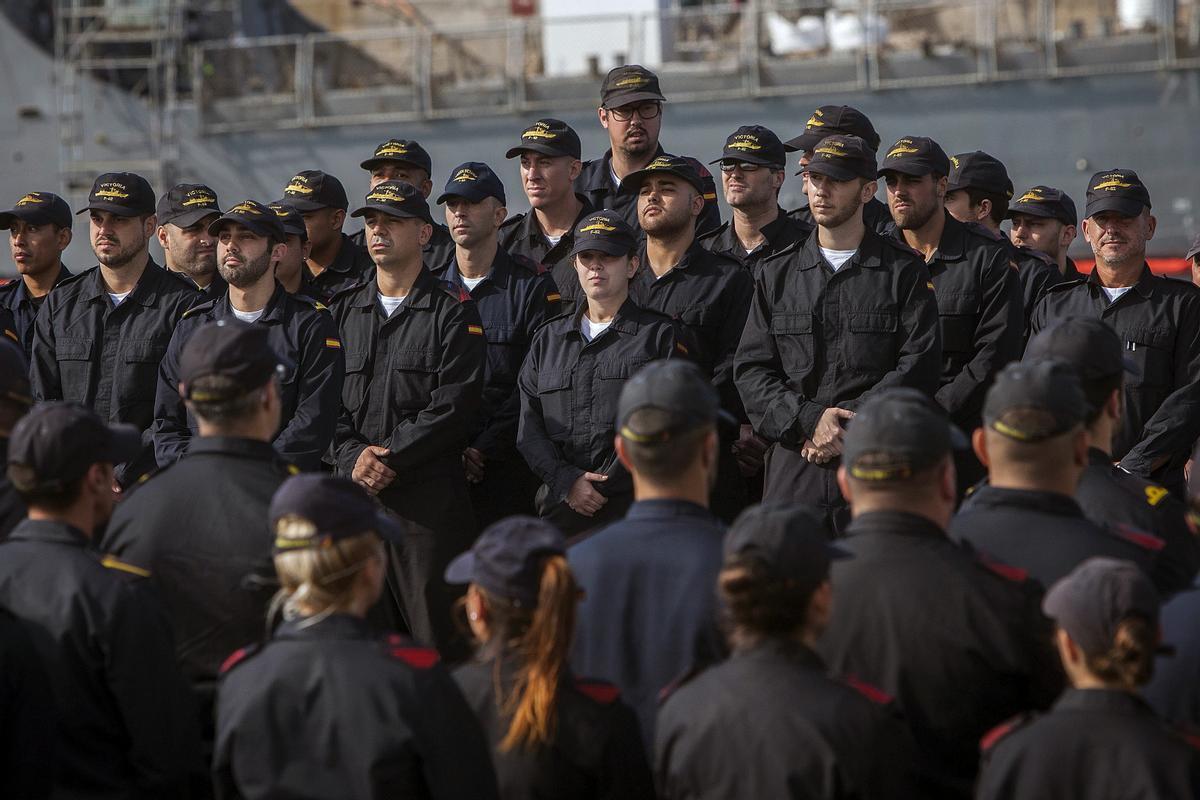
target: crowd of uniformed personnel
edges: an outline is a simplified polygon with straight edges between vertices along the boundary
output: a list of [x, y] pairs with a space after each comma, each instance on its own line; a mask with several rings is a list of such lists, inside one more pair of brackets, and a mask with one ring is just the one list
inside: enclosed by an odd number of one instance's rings
[[[389, 139], [362, 162], [370, 187], [355, 203], [335, 175], [300, 170], [275, 200], [221, 204], [209, 186], [182, 183], [159, 196], [135, 173], [101, 174], [82, 210], [98, 265], [71, 273], [60, 259], [72, 240], [72, 209], [54, 193], [32, 190], [0, 215], [19, 274], [0, 295], [0, 739], [0, 796], [19, 798], [1196, 798], [1200, 783], [1200, 475], [1188, 472], [1200, 429], [1200, 288], [1150, 271], [1144, 254], [1156, 227], [1149, 189], [1131, 169], [1104, 169], [1089, 180], [1082, 219], [1066, 189], [1037, 185], [1016, 193], [1001, 160], [979, 151], [948, 155], [934, 139], [907, 134], [886, 147], [867, 116], [848, 106], [820, 106], [790, 141], [757, 124], [736, 129], [713, 160], [732, 219], [721, 223], [712, 172], [660, 143], [665, 98], [652, 71], [630, 64], [605, 77], [598, 114], [612, 149], [585, 163], [578, 134], [560, 119], [537, 119], [506, 151], [532, 210], [509, 217], [504, 181], [491, 164], [457, 164], [435, 196], [431, 157], [415, 140]], [[794, 152], [808, 204], [789, 213], [777, 201]], [[1083, 275], [1066, 253], [1080, 230], [1097, 260]]]

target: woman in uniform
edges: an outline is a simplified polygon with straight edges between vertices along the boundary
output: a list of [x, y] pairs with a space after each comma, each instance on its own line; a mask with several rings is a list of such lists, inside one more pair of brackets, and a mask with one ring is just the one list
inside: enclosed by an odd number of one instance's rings
[[336, 800], [400, 798], [496, 798], [496, 786], [487, 746], [479, 726], [435, 651], [397, 635], [381, 637], [370, 629], [365, 616], [382, 594], [385, 563], [383, 539], [403, 545], [400, 527], [380, 511], [363, 489], [346, 479], [306, 473], [289, 479], [276, 492], [269, 511], [276, 538], [274, 562], [281, 588], [272, 605], [272, 618], [280, 608], [284, 619], [268, 643], [239, 650], [226, 660], [218, 692], [214, 769], [217, 792], [220, 798], [306, 798]]
[[564, 537], [554, 526], [537, 518], [514, 516], [486, 528], [472, 549], [451, 563], [445, 575], [448, 583], [470, 584], [463, 602], [469, 627], [477, 645], [476, 657], [453, 674], [490, 741], [501, 795], [506, 800], [552, 798], [634, 800], [654, 797], [652, 781], [635, 715], [612, 684], [573, 677], [566, 662], [575, 626], [575, 608], [580, 593], [566, 560]]

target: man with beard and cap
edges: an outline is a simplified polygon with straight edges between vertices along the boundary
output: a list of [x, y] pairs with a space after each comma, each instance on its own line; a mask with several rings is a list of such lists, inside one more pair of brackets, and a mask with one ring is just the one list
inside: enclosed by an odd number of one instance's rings
[[[902, 137], [889, 148], [878, 170], [886, 182], [889, 207], [896, 225], [893, 235], [918, 252], [928, 265], [937, 301], [942, 353], [940, 386], [935, 396], [955, 424], [966, 431], [979, 427], [984, 397], [996, 373], [1022, 353], [1024, 325], [1021, 282], [1004, 246], [990, 235], [959, 222], [946, 211], [944, 201], [952, 164], [938, 143], [925, 137]], [[956, 453], [960, 495], [984, 476], [985, 471], [971, 452]]]
[[481, 530], [506, 516], [534, 513], [533, 498], [539, 483], [515, 448], [521, 400], [516, 380], [535, 333], [542, 324], [559, 313], [559, 291], [543, 266], [509, 254], [498, 243], [498, 230], [506, 215], [504, 186], [486, 163], [468, 162], [456, 167], [436, 203], [445, 205], [445, 219], [456, 244], [455, 255], [447, 267], [433, 270], [434, 274], [472, 297], [482, 321], [488, 348], [482, 406], [469, 430], [469, 444], [463, 452], [463, 465], [467, 475], [476, 522]]
[[[405, 139], [390, 139], [377, 146], [372, 157], [363, 161], [360, 166], [370, 174], [369, 187], [373, 188], [383, 181], [395, 180], [413, 184], [427, 200], [433, 190], [431, 157], [417, 141]], [[430, 238], [423, 248], [423, 261], [430, 269], [442, 267], [449, 262], [454, 253], [454, 242], [445, 226], [434, 221]], [[366, 248], [366, 228], [350, 235], [351, 242], [360, 247]]]
[[[10, 231], [10, 252], [20, 277], [0, 286], [0, 333], [10, 330], [16, 334], [28, 360], [31, 356], [35, 318], [50, 290], [73, 274], [62, 264], [62, 254], [72, 241], [72, 211], [63, 199], [49, 192], [31, 192], [26, 194], [9, 210], [0, 214], [0, 228]], [[5, 310], [11, 314], [11, 322], [4, 320]]]
[[881, 237], [866, 224], [860, 209], [877, 187], [875, 154], [859, 136], [837, 135], [821, 140], [806, 168], [810, 207], [818, 226], [813, 235], [763, 262], [758, 273], [754, 298], [737, 353], [735, 371], [736, 383], [756, 433], [775, 443], [767, 458], [764, 500], [804, 502], [821, 508], [831, 529], [839, 532], [847, 523], [847, 506], [835, 479], [847, 424], [863, 400], [888, 387], [907, 386], [932, 395], [937, 386], [940, 359], [935, 298], [927, 270], [916, 253], [891, 237]]
[[[797, 174], [802, 178], [802, 193], [807, 197], [805, 170], [819, 143], [830, 135], [851, 135], [861, 138], [872, 151], [877, 153], [880, 145], [880, 137], [865, 114], [853, 107], [828, 105], [817, 108], [809, 118], [802, 133], [784, 143], [785, 151], [800, 153]], [[863, 206], [864, 223], [881, 236], [889, 235], [894, 227], [894, 222], [886, 204], [872, 196]], [[790, 217], [800, 222], [816, 226], [811, 212], [807, 204], [789, 212]]]
[[397, 593], [404, 624], [414, 637], [453, 655], [465, 654], [465, 644], [453, 625], [451, 609], [460, 592], [443, 581], [444, 566], [472, 543], [476, 530], [462, 459], [469, 431], [480, 408], [484, 383], [487, 341], [478, 310], [466, 289], [436, 278], [423, 263], [422, 248], [431, 234], [430, 211], [422, 192], [407, 182], [385, 181], [376, 185], [353, 215], [364, 217], [371, 256], [377, 267], [373, 280], [337, 295], [333, 306], [346, 356], [346, 376], [332, 454], [338, 472], [354, 481], [411, 524], [402, 549], [393, 553], [389, 586]]
[[1085, 316], [1102, 319], [1116, 331], [1139, 374], [1126, 382], [1122, 420], [1110, 455], [1126, 471], [1161, 484], [1181, 498], [1184, 493], [1184, 468], [1200, 433], [1200, 415], [1194, 412], [1200, 401], [1200, 289], [1187, 282], [1152, 274], [1145, 259], [1147, 242], [1153, 237], [1156, 225], [1147, 188], [1133, 170], [1115, 169], [1096, 173], [1089, 182], [1083, 232], [1096, 257], [1096, 267], [1086, 278], [1054, 286], [1037, 308], [1033, 320], [1034, 334], [1063, 316]]
[[348, 200], [344, 187], [336, 177], [317, 170], [305, 170], [293, 177], [285, 187], [280, 202], [293, 206], [302, 214], [306, 226], [310, 249], [305, 268], [304, 281], [307, 294], [326, 304], [335, 293], [367, 281], [374, 267], [365, 249], [357, 245], [342, 231], [348, 208]]
[[629, 298], [640, 307], [658, 312], [675, 320], [687, 338], [689, 356], [710, 379], [720, 395], [722, 408], [745, 426], [742, 437], [737, 430], [722, 430], [720, 475], [713, 495], [714, 512], [729, 522], [750, 502], [747, 485], [739, 466], [739, 459], [752, 469], [761, 466], [762, 443], [753, 436], [733, 380], [733, 359], [744, 327], [753, 288], [752, 275], [735, 260], [703, 248], [696, 240], [696, 223], [704, 205], [702, 181], [688, 160], [663, 154], [641, 170], [627, 175], [621, 190], [638, 194], [639, 221], [645, 238], [639, 253], [639, 268], [629, 284]]
[[1070, 197], [1061, 190], [1041, 185], [1033, 187], [1019, 195], [1009, 206], [1007, 216], [1011, 220], [1010, 238], [1014, 244], [1043, 252], [1053, 259], [1064, 279], [1068, 281], [1082, 278], [1072, 259], [1067, 255], [1068, 249], [1076, 237], [1078, 221], [1076, 206]]
[[1017, 713], [1050, 705], [1063, 683], [1050, 641], [1051, 631], [1039, 608], [1040, 590], [1018, 570], [969, 552], [950, 540], [945, 531], [956, 503], [953, 449], [968, 446], [963, 434], [949, 424], [943, 411], [916, 389], [898, 388], [878, 393], [864, 404], [847, 432], [839, 482], [852, 508], [853, 520], [839, 545], [854, 556], [832, 564], [832, 581], [838, 592], [829, 624], [815, 648], [834, 674], [852, 675], [891, 694], [910, 728], [917, 747], [914, 798], [970, 799], [978, 764], [978, 741], [989, 729]]
[[311, 251], [311, 245], [307, 237], [307, 229], [304, 223], [303, 217], [297, 209], [285, 203], [278, 201], [267, 205], [275, 214], [283, 228], [287, 249], [275, 264], [275, 280], [291, 294], [308, 294], [304, 281], [308, 274], [305, 269], [305, 263]]
[[574, 183], [582, 169], [580, 140], [576, 132], [562, 120], [547, 118], [537, 121], [522, 133], [520, 142], [506, 152], [506, 159], [518, 158], [522, 187], [531, 208], [530, 213], [513, 215], [501, 225], [499, 236], [500, 245], [512, 255], [526, 257], [550, 270], [565, 307], [573, 307], [581, 297], [580, 283], [569, 253], [573, 246], [573, 229], [584, 216], [594, 209], [574, 190]]
[[[7, 456], [7, 475], [28, 507], [28, 515], [0, 546], [0, 606], [17, 618], [29, 634], [50, 683], [54, 707], [43, 710], [54, 719], [54, 798], [190, 797], [203, 775], [198, 720], [176, 663], [172, 630], [157, 598], [147, 585], [148, 571], [99, 552], [93, 542], [114, 511], [113, 466], [135, 458], [142, 445], [136, 426], [106, 425], [97, 414], [75, 403], [47, 402], [35, 407], [14, 428]], [[138, 226], [149, 238], [152, 225]], [[114, 228], [122, 236], [130, 229], [119, 225]], [[110, 231], [107, 220], [98, 227]]]
[[1086, 403], [1085, 423], [1089, 436], [1088, 461], [1074, 494], [1085, 515], [1097, 524], [1130, 528], [1151, 534], [1165, 543], [1156, 559], [1152, 577], [1166, 594], [1189, 588], [1200, 567], [1200, 540], [1188, 522], [1186, 505], [1163, 487], [1115, 467], [1111, 456], [1112, 444], [1120, 424], [1126, 373], [1133, 374], [1133, 362], [1124, 357], [1121, 341], [1111, 327], [1099, 319], [1083, 317], [1069, 317], [1053, 323], [1030, 340], [1023, 360], [1056, 359], [1070, 364], [1078, 374]]
[[779, 191], [785, 179], [786, 157], [785, 148], [773, 132], [761, 125], [741, 126], [727, 138], [721, 158], [709, 163], [719, 164], [725, 200], [732, 210], [732, 218], [700, 239], [700, 244], [709, 250], [733, 259], [753, 273], [764, 259], [797, 242], [803, 242], [813, 230], [813, 223], [792, 218], [778, 204]]
[[87, 206], [78, 213], [90, 213], [90, 241], [100, 264], [63, 282], [47, 298], [35, 321], [31, 377], [35, 400], [72, 400], [93, 409], [103, 421], [131, 423], [144, 433], [144, 449], [131, 461], [116, 468], [117, 488], [124, 489], [155, 468], [151, 433], [158, 368], [178, 321], [197, 298], [195, 285], [153, 263], [148, 246], [156, 228], [154, 192], [145, 178], [132, 173], [107, 173], [96, 178]]
[[1200, 286], [1200, 234], [1193, 241], [1186, 254], [1184, 259], [1189, 263], [1190, 273], [1190, 279], [1194, 285]]
[[1063, 279], [1056, 262], [1048, 254], [1012, 243], [1000, 230], [1000, 224], [1005, 220], [1013, 193], [1012, 183], [1003, 164], [987, 153], [976, 151], [950, 156], [952, 168], [948, 179], [945, 203], [946, 210], [957, 220], [993, 237], [1007, 249], [1012, 263], [1016, 266], [1022, 285], [1023, 296], [1024, 340], [1028, 340], [1030, 320], [1035, 307], [1050, 286], [1060, 283]]
[[275, 266], [286, 253], [285, 232], [277, 216], [268, 206], [246, 199], [209, 224], [209, 234], [217, 243], [218, 268], [228, 287], [222, 296], [196, 305], [187, 312], [177, 328], [159, 368], [153, 433], [156, 459], [161, 468], [184, 456], [197, 429], [196, 419], [189, 413], [179, 391], [182, 352], [197, 329], [211, 321], [231, 318], [268, 328], [270, 344], [282, 367], [278, 376], [283, 425], [272, 442], [282, 458], [305, 471], [320, 470], [322, 458], [333, 438], [338, 413], [344, 373], [343, 353], [335, 322], [324, 306], [302, 295], [291, 295], [274, 278]]
[[160, 198], [157, 208], [157, 239], [164, 252], [164, 266], [170, 271], [181, 275], [193, 283], [201, 292], [204, 300], [219, 298], [226, 289], [224, 280], [218, 273], [216, 259], [216, 245], [207, 229], [209, 224], [221, 214], [216, 194], [207, 186], [200, 184], [178, 184]]
[[[597, 110], [598, 118], [608, 135], [610, 148], [602, 157], [587, 162], [575, 182], [575, 188], [593, 209], [611, 209], [617, 211], [635, 231], [638, 223], [636, 195], [621, 191], [621, 184], [627, 175], [643, 168], [666, 151], [658, 140], [661, 131], [663, 103], [667, 100], [660, 91], [658, 76], [641, 65], [624, 65], [613, 69], [607, 74], [601, 88], [601, 103]], [[688, 156], [682, 156], [692, 162], [702, 182], [705, 205], [697, 224], [697, 231], [702, 234], [717, 228], [721, 223], [715, 182], [707, 169], [699, 162]]]
[[1148, 533], [1115, 526], [1099, 525], [1087, 519], [1074, 496], [1082, 473], [1087, 464], [1088, 435], [1083, 423], [1087, 407], [1077, 373], [1065, 362], [1051, 360], [1012, 363], [1002, 371], [989, 391], [983, 414], [983, 426], [972, 433], [972, 445], [989, 472], [987, 483], [973, 488], [950, 524], [951, 537], [1026, 573], [1045, 590], [1089, 557], [1100, 555], [1132, 561], [1151, 575], [1164, 542]]

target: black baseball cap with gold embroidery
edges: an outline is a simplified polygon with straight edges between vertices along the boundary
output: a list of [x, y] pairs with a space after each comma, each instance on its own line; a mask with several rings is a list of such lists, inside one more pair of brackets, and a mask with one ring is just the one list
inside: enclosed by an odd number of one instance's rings
[[406, 163], [424, 170], [427, 174], [432, 174], [432, 165], [431, 158], [425, 149], [416, 141], [405, 139], [390, 139], [377, 146], [372, 157], [361, 162], [360, 166], [365, 170], [372, 171], [381, 164], [388, 161]]
[[728, 162], [750, 163], [782, 169], [786, 164], [786, 152], [782, 143], [774, 132], [767, 128], [759, 125], [741, 126], [726, 139], [721, 158], [708, 162], [712, 164]]
[[363, 205], [352, 212], [351, 217], [364, 217], [368, 211], [377, 211], [398, 218], [415, 218], [433, 224], [426, 198], [415, 186], [403, 181], [390, 180], [379, 183], [366, 195]]
[[240, 224], [260, 236], [268, 237], [276, 242], [282, 243], [286, 242], [286, 233], [280, 220], [269, 206], [253, 200], [245, 200], [234, 205], [209, 225], [207, 229], [210, 235], [219, 235], [221, 230], [232, 223]]
[[[184, 399], [202, 402], [216, 402], [234, 399], [264, 386], [277, 371], [280, 357], [270, 347], [268, 328], [262, 325], [249, 324], [236, 319], [225, 318], [206, 323], [197, 329], [188, 339], [181, 352], [179, 364], [179, 373]], [[216, 376], [228, 378], [231, 384], [228, 393], [219, 394], [197, 391], [194, 383], [201, 379]]]
[[844, 440], [843, 463], [852, 478], [869, 482], [903, 480], [937, 463], [955, 450], [964, 450], [970, 447], [965, 435], [949, 421], [943, 409], [920, 390], [905, 387], [885, 390], [867, 400], [848, 424]]
[[344, 210], [348, 209], [348, 200], [343, 184], [335, 177], [318, 170], [307, 170], [298, 173], [290, 180], [284, 189], [282, 199], [303, 213], [328, 208], [336, 208]]
[[269, 509], [270, 524], [275, 538], [273, 551], [277, 554], [302, 550], [332, 547], [338, 541], [370, 532], [389, 542], [402, 544], [405, 531], [401, 523], [380, 505], [360, 486], [347, 478], [330, 476], [320, 473], [305, 473], [288, 478], [282, 483], [272, 498]]
[[826, 105], [815, 110], [808, 120], [802, 134], [787, 141], [784, 146], [788, 152], [805, 152], [812, 151], [818, 143], [828, 136], [837, 134], [857, 136], [865, 141], [872, 151], [877, 151], [880, 145], [880, 138], [867, 116], [853, 107], [845, 106]]
[[602, 210], [585, 216], [575, 227], [573, 233], [573, 246], [567, 258], [572, 258], [582, 252], [594, 250], [616, 256], [624, 256], [633, 253], [637, 247], [637, 235], [622, 216], [611, 210]]
[[1002, 162], [984, 151], [975, 151], [950, 156], [951, 168], [948, 178], [947, 191], [972, 188], [995, 195], [1002, 195], [1009, 198], [1013, 197], [1013, 185]]
[[802, 171], [824, 175], [839, 181], [848, 181], [856, 177], [872, 181], [877, 179], [876, 158], [875, 153], [864, 140], [857, 136], [849, 135], [833, 135], [825, 138], [813, 149], [811, 159]]
[[552, 118], [545, 118], [537, 121], [522, 132], [520, 143], [510, 148], [506, 153], [506, 158], [511, 159], [519, 156], [525, 152], [532, 152], [554, 157], [565, 156], [581, 160], [581, 142], [576, 132], [565, 122]]
[[160, 198], [156, 213], [158, 225], [164, 225], [170, 223], [180, 228], [189, 228], [209, 216], [221, 214], [216, 193], [204, 184], [180, 184], [175, 186]]
[[1042, 185], [1037, 185], [1016, 196], [1010, 204], [1007, 216], [1011, 218], [1017, 215], [1056, 219], [1066, 225], [1078, 225], [1077, 209], [1072, 199], [1062, 190]]
[[1000, 372], [986, 395], [983, 411], [983, 426], [1013, 440], [1028, 443], [1036, 443], [1065, 433], [1083, 422], [1089, 408], [1076, 369], [1069, 363], [1055, 359], [1012, 362]]
[[1112, 211], [1127, 217], [1139, 216], [1143, 211], [1151, 208], [1150, 196], [1144, 184], [1135, 171], [1122, 169], [1113, 169], [1095, 173], [1089, 182], [1086, 195], [1085, 218], [1106, 211]]
[[1200, 255], [1200, 234], [1195, 237], [1185, 256], [1186, 260], [1190, 261], [1198, 255]]
[[655, 101], [662, 102], [666, 99], [660, 91], [658, 75], [640, 65], [632, 64], [614, 68], [605, 77], [601, 90], [601, 107], [608, 109], [645, 101]]
[[692, 159], [664, 153], [654, 158], [646, 167], [628, 174], [622, 179], [619, 192], [624, 193], [637, 193], [640, 189], [642, 183], [653, 174], [661, 173], [674, 175], [688, 182], [702, 195], [706, 194], [704, 182]]
[[436, 204], [442, 204], [457, 196], [476, 204], [489, 196], [499, 201], [502, 205], [506, 203], [505, 189], [499, 178], [485, 162], [465, 162], [452, 170], [442, 193], [436, 200]]
[[13, 208], [0, 214], [0, 230], [10, 229], [14, 221], [19, 219], [31, 225], [41, 225], [50, 224], [60, 228], [72, 228], [72, 212], [67, 202], [57, 195], [49, 192], [36, 191], [27, 193], [16, 202]]
[[296, 235], [303, 241], [307, 241], [307, 229], [304, 222], [303, 217], [295, 207], [279, 199], [267, 205], [275, 213], [286, 235]]
[[156, 200], [154, 192], [147, 180], [141, 176], [130, 172], [103, 173], [95, 181], [89, 196], [87, 205], [75, 213], [80, 215], [92, 210], [103, 211], [122, 216], [135, 216], [150, 215], [155, 213]]
[[878, 174], [881, 178], [888, 172], [895, 172], [917, 177], [931, 174], [943, 176], [950, 175], [951, 163], [947, 155], [937, 142], [927, 137], [910, 136], [898, 139], [887, 151], [879, 168]]

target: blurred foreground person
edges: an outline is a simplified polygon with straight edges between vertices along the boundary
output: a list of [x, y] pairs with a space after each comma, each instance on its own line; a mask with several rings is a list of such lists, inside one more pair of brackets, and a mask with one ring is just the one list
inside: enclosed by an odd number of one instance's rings
[[381, 596], [385, 570], [384, 540], [397, 541], [404, 536], [398, 522], [378, 509], [364, 490], [345, 479], [312, 474], [290, 478], [273, 497], [269, 516], [275, 536], [275, 565], [281, 586], [271, 611], [282, 610], [283, 620], [268, 643], [241, 649], [227, 659], [218, 692], [216, 751], [213, 766], [218, 798], [339, 798], [343, 800], [398, 798], [496, 798], [495, 779], [483, 735], [434, 649], [418, 646], [401, 635], [381, 637], [370, 629], [365, 613]]
[[[15, 425], [28, 411], [32, 404], [31, 387], [26, 371], [26, 363], [19, 345], [6, 339], [0, 339], [0, 468], [6, 463], [10, 436]], [[4, 471], [0, 469], [0, 540], [6, 538], [8, 534], [26, 515], [25, 505]]]
[[976, 797], [982, 800], [1097, 800], [1101, 798], [1194, 798], [1200, 795], [1200, 743], [1167, 728], [1138, 692], [1151, 676], [1158, 642], [1159, 597], [1150, 581], [1134, 564], [1107, 558], [1091, 558], [1055, 585], [1045, 597], [1042, 609], [1057, 622], [1056, 645], [1071, 686], [1044, 716], [1026, 715], [994, 729], [982, 742], [984, 765]]
[[472, 550], [459, 556], [447, 569], [447, 582], [469, 585], [464, 603], [467, 621], [479, 648], [473, 661], [457, 669], [454, 676], [490, 740], [502, 799], [551, 798], [633, 800], [655, 796], [635, 715], [611, 683], [573, 677], [567, 662], [580, 592], [566, 560], [564, 537], [553, 525], [533, 517], [515, 516], [496, 523], [484, 531]]
[[911, 738], [882, 691], [856, 681], [841, 683], [828, 677], [823, 661], [812, 649], [829, 621], [833, 600], [829, 563], [849, 554], [829, 542], [830, 533], [818, 515], [798, 506], [769, 505], [750, 508], [738, 517], [725, 540], [725, 559], [718, 580], [719, 595], [725, 609], [732, 658], [689, 681], [669, 695], [657, 717], [656, 778], [661, 798], [911, 798], [905, 782], [912, 763]]

